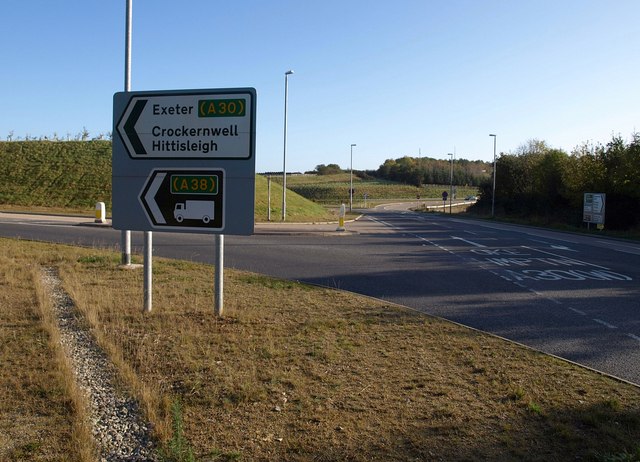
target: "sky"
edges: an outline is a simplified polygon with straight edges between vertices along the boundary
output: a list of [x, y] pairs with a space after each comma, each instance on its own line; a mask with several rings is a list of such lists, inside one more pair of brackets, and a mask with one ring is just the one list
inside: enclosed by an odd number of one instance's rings
[[[285, 71], [294, 70], [288, 79], [287, 172], [310, 171], [320, 164], [337, 164], [350, 169], [353, 143], [353, 169], [377, 169], [385, 160], [406, 156], [448, 159], [451, 152], [459, 159], [493, 161], [493, 134], [497, 134], [497, 154], [514, 152], [529, 140], [536, 139], [567, 152], [586, 142], [606, 144], [616, 134], [627, 140], [640, 128], [640, 1], [634, 0], [331, 0], [318, 1], [290, 0], [133, 0], [131, 91], [254, 87], [257, 92], [256, 171], [283, 171]], [[4, 63], [0, 78], [0, 139], [48, 136], [73, 137], [86, 128], [91, 137], [112, 132], [113, 94], [124, 90], [126, 0], [4, 0], [0, 38]]]

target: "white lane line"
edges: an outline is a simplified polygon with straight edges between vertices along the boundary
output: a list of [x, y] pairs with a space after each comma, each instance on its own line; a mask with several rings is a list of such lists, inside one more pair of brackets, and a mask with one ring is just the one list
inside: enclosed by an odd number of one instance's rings
[[77, 223], [55, 222], [44, 222], [26, 221], [24, 222], [16, 221], [14, 222], [4, 222], [4, 224], [17, 225], [25, 226], [52, 227], [69, 227], [76, 226]]
[[630, 333], [627, 333], [626, 335], [631, 338], [639, 342], [640, 342], [640, 337]]
[[568, 309], [580, 315], [585, 316], [586, 316], [586, 313], [584, 311], [570, 307]]
[[[438, 248], [449, 253], [450, 253], [454, 254], [448, 249], [430, 240], [416, 234], [410, 234], [410, 236], [414, 237], [420, 240]], [[425, 246], [425, 244], [422, 245]]]
[[469, 240], [459, 237], [455, 236], [451, 236], [451, 238], [456, 240], [460, 240], [474, 246], [482, 248], [486, 248], [486, 246]]
[[617, 329], [618, 327], [616, 326], [599, 319], [595, 318], [594, 317], [593, 321], [606, 327], [610, 329]]
[[577, 253], [578, 251], [565, 246], [557, 245], [551, 245], [551, 248], [560, 250], [564, 250], [568, 251], [575, 252]]

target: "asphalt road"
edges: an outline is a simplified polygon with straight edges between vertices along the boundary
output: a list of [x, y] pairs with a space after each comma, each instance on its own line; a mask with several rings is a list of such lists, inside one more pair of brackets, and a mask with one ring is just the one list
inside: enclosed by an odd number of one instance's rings
[[[510, 225], [462, 219], [446, 215], [422, 214], [392, 209], [370, 211], [355, 223], [348, 224], [346, 233], [334, 232], [335, 226], [258, 226], [256, 235], [248, 237], [227, 236], [225, 240], [225, 266], [344, 289], [395, 302], [513, 340], [627, 380], [640, 385], [640, 244]], [[120, 232], [104, 227], [76, 226], [79, 220], [0, 214], [0, 235], [92, 246], [118, 247]], [[213, 263], [214, 259], [213, 236], [154, 233], [154, 255]], [[134, 250], [141, 247], [142, 233], [133, 233]]]

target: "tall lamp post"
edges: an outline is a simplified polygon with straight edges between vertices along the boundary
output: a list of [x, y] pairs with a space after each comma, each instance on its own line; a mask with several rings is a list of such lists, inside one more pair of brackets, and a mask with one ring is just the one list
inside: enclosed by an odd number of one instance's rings
[[[452, 208], [453, 188], [453, 164], [454, 154], [452, 153], [448, 153], [447, 155], [451, 156], [450, 161], [451, 165], [450, 172], [450, 192], [449, 196], [450, 202], [450, 214], [452, 214]], [[446, 209], [445, 212], [446, 214]]]
[[494, 217], [495, 211], [495, 200], [496, 178], [496, 143], [497, 135], [495, 134], [489, 134], [490, 137], [493, 137], [494, 142], [493, 155], [493, 178], [492, 199], [492, 203], [491, 216]]
[[284, 126], [283, 159], [283, 185], [282, 208], [282, 221], [286, 221], [286, 160], [287, 138], [287, 117], [288, 95], [288, 76], [294, 73], [292, 69], [285, 72], [285, 86], [284, 109]]
[[349, 209], [350, 213], [352, 211], [353, 195], [353, 147], [357, 145], [355, 144], [351, 144], [350, 147], [351, 154], [350, 155], [350, 190], [349, 194], [350, 202]]

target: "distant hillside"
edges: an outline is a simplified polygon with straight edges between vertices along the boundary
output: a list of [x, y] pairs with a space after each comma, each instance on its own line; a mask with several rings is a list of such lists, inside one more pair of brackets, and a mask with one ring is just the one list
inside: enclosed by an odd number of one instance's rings
[[[363, 202], [365, 194], [370, 202], [390, 199], [413, 200], [419, 197], [425, 199], [429, 198], [436, 199], [440, 198], [444, 190], [449, 190], [450, 184], [440, 185], [424, 184], [419, 187], [399, 182], [373, 178], [366, 175], [364, 179], [359, 176], [362, 172], [354, 173], [353, 178], [353, 200], [359, 203]], [[306, 198], [321, 204], [336, 204], [349, 202], [349, 190], [351, 185], [349, 172], [329, 175], [318, 175], [308, 174], [291, 176], [287, 181], [288, 188]], [[469, 186], [456, 186], [458, 198], [478, 194], [478, 188]], [[280, 176], [275, 176], [275, 180], [281, 182]]]

